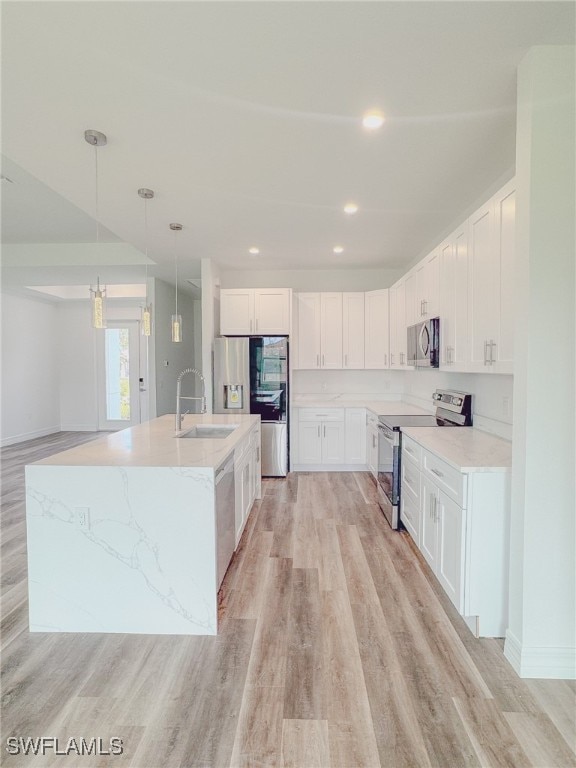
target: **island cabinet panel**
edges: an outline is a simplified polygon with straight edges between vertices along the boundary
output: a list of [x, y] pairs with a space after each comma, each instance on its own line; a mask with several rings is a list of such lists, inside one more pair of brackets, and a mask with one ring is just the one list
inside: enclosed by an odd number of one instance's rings
[[[232, 557], [236, 541], [235, 449], [243, 445], [247, 462], [241, 472], [245, 518], [259, 486], [257, 478], [260, 421], [258, 415], [186, 415], [186, 429], [176, 438], [173, 415], [163, 416], [131, 428], [106, 435], [60, 454], [53, 455], [26, 467], [26, 520], [28, 556], [29, 620], [30, 632], [51, 632], [216, 635], [218, 630], [218, 590]], [[190, 438], [191, 427], [201, 425], [235, 425], [226, 438]]]

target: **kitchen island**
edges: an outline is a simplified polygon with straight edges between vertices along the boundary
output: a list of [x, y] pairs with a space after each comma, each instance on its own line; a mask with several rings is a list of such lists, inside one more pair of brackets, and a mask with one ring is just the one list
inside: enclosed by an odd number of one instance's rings
[[[212, 635], [217, 633], [217, 592], [235, 545], [234, 483], [228, 482], [228, 495], [221, 504], [217, 499], [218, 476], [224, 468], [234, 467], [234, 454], [240, 450], [244, 455], [247, 441], [259, 445], [259, 415], [186, 415], [181, 435], [200, 424], [237, 425], [227, 437], [176, 438], [173, 415], [164, 416], [55, 455], [26, 467], [26, 501], [30, 630], [42, 632], [118, 632], [125, 633]], [[253, 482], [253, 495], [257, 495], [258, 484]]]

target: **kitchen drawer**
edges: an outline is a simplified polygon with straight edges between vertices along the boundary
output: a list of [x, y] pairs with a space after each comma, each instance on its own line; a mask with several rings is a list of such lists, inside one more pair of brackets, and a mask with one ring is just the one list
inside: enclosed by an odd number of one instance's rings
[[421, 446], [409, 437], [403, 434], [402, 437], [403, 460], [406, 455], [419, 466], [421, 462], [421, 458], [422, 450]]
[[402, 492], [403, 494], [406, 486], [419, 502], [420, 496], [420, 469], [418, 465], [405, 455], [403, 453], [401, 465], [401, 476]]
[[406, 491], [403, 485], [401, 496], [401, 501], [400, 518], [402, 523], [413, 539], [417, 546], [419, 546], [420, 526], [420, 506], [419, 501], [415, 499], [413, 495], [410, 491]]
[[301, 422], [306, 421], [344, 421], [345, 417], [345, 412], [344, 408], [325, 408], [321, 409], [315, 408], [300, 408], [298, 420]]
[[465, 479], [463, 474], [449, 465], [434, 454], [424, 449], [422, 452], [422, 471], [432, 480], [434, 484], [448, 496], [455, 501], [462, 507], [465, 507], [464, 492]]

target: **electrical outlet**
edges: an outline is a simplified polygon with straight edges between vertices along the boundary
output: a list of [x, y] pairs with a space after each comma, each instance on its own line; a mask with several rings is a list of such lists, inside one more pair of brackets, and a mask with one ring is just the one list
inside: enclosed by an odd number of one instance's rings
[[84, 530], [90, 530], [90, 507], [75, 507], [75, 520], [78, 528]]

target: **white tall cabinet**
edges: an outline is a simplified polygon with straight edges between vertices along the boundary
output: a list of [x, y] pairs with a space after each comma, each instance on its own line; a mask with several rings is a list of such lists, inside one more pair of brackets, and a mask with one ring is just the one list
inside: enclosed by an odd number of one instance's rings
[[511, 182], [469, 218], [468, 284], [469, 322], [469, 353], [468, 370], [499, 373], [513, 373], [513, 326], [514, 306], [513, 280], [515, 237], [515, 183]]

